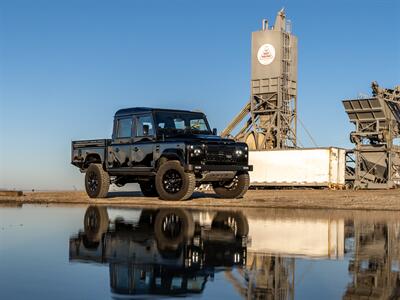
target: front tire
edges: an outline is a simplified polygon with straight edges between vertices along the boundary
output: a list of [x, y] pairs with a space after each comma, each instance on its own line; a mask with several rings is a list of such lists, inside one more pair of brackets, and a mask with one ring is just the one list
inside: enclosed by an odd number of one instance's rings
[[213, 183], [213, 188], [216, 194], [222, 198], [242, 198], [247, 191], [249, 187], [250, 183], [250, 181], [248, 173], [243, 173], [241, 174], [237, 174], [231, 181], [227, 182], [219, 182]]
[[195, 230], [195, 226], [193, 218], [191, 214], [186, 210], [177, 208], [178, 209], [161, 209], [155, 217], [154, 228], [155, 237], [157, 242], [158, 248], [163, 251], [166, 250], [176, 250], [187, 241], [193, 238]]
[[185, 200], [191, 197], [195, 188], [196, 182], [194, 174], [185, 172], [179, 161], [167, 161], [161, 165], [157, 172], [155, 181], [156, 189], [161, 199], [168, 200]]
[[91, 164], [86, 172], [85, 179], [85, 186], [87, 194], [91, 198], [106, 198], [108, 193], [110, 183], [110, 179], [108, 174], [103, 168], [101, 164]]

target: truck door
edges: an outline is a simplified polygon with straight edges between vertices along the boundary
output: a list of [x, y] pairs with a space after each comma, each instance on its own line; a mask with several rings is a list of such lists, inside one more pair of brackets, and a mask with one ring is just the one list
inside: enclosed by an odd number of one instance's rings
[[112, 141], [111, 145], [108, 148], [108, 168], [126, 168], [131, 167], [132, 163], [131, 156], [131, 148], [133, 140], [134, 124], [134, 120], [133, 116], [122, 116], [114, 119], [114, 129]]
[[137, 115], [135, 121], [134, 142], [131, 149], [131, 157], [133, 166], [138, 167], [153, 167], [153, 152], [155, 145], [155, 131], [153, 119], [151, 114], [145, 114], [141, 115]]

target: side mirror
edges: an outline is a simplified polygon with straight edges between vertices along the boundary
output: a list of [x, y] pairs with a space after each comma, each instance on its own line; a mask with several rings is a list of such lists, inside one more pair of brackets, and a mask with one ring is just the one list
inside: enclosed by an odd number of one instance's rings
[[213, 135], [217, 135], [217, 128], [213, 128], [212, 133]]
[[149, 134], [149, 125], [143, 125], [143, 134], [144, 136], [148, 136]]

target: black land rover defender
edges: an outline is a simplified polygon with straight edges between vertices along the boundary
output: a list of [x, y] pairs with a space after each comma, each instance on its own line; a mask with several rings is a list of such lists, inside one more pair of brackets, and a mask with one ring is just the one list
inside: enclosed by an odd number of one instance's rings
[[205, 115], [200, 112], [147, 108], [130, 108], [117, 111], [114, 118], [114, 126], [112, 139], [85, 140], [72, 142], [72, 164], [80, 168], [85, 174], [85, 186], [88, 195], [93, 198], [102, 198], [107, 196], [110, 183], [122, 186], [128, 183], [139, 183], [142, 192], [145, 196], [154, 197], [158, 196], [162, 199], [169, 200], [184, 200], [190, 198], [196, 186], [203, 184], [212, 184], [214, 191], [222, 198], [240, 198], [245, 194], [249, 186], [249, 177], [248, 173], [253, 167], [248, 165], [248, 148], [246, 144], [237, 142], [217, 136], [215, 129], [211, 131]]

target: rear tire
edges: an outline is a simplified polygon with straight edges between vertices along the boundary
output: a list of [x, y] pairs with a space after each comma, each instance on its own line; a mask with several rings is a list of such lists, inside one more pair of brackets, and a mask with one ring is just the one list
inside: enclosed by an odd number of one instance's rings
[[157, 172], [155, 181], [156, 189], [161, 199], [168, 200], [185, 200], [191, 197], [195, 188], [196, 182], [194, 174], [185, 172], [179, 161], [173, 160], [165, 162], [161, 165]]
[[106, 207], [100, 206], [102, 207], [96, 206], [89, 206], [86, 211], [84, 218], [84, 231], [88, 240], [91, 242], [99, 242], [101, 239], [103, 234], [107, 231], [109, 223], [109, 219]]
[[87, 194], [91, 198], [103, 198], [107, 197], [108, 192], [110, 183], [110, 179], [108, 174], [103, 168], [101, 164], [91, 164], [86, 172], [85, 179], [85, 186]]
[[217, 182], [213, 183], [213, 188], [216, 194], [222, 198], [242, 198], [247, 191], [249, 187], [250, 183], [250, 181], [248, 173], [243, 173], [235, 176], [231, 181], [227, 182]]
[[155, 181], [153, 180], [149, 180], [151, 181], [145, 181], [139, 182], [142, 194], [146, 197], [157, 197], [159, 196], [155, 185]]

